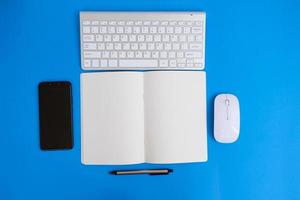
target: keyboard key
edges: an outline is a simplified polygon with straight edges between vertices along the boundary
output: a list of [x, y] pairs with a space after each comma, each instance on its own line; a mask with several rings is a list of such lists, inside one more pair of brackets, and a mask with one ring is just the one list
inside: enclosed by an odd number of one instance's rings
[[196, 68], [202, 68], [203, 67], [203, 63], [195, 63], [194, 66]]
[[97, 59], [93, 59], [92, 62], [92, 67], [99, 67], [99, 60]]
[[150, 51], [146, 51], [143, 53], [143, 57], [146, 58], [151, 58], [151, 52]]
[[130, 35], [129, 38], [130, 43], [131, 42], [135, 42], [137, 37], [136, 35]]
[[201, 63], [203, 61], [200, 59], [194, 59], [194, 63]]
[[153, 35], [146, 35], [146, 41], [148, 42], [152, 42], [153, 40]]
[[200, 35], [196, 35], [195, 37], [195, 41], [202, 41], [202, 36]]
[[99, 29], [98, 27], [92, 27], [91, 30], [92, 33], [94, 34], [98, 33]]
[[188, 35], [188, 42], [192, 42], [195, 41], [195, 36], [193, 35]]
[[99, 21], [93, 21], [92, 20], [91, 25], [99, 25]]
[[186, 40], [186, 35], [180, 35], [179, 38], [180, 43], [181, 42], [185, 42]]
[[168, 53], [166, 51], [162, 51], [161, 53], [160, 51], [160, 57], [163, 58], [167, 58], [168, 57]]
[[145, 40], [145, 35], [138, 35], [137, 40], [139, 42], [144, 42]]
[[182, 52], [177, 52], [177, 58], [183, 58], [184, 57], [184, 53]]
[[157, 42], [161, 42], [161, 35], [154, 35], [154, 41]]
[[133, 21], [127, 21], [126, 24], [127, 25], [131, 26], [135, 24], [134, 23]]
[[104, 26], [102, 25], [108, 25], [108, 22], [106, 21], [100, 21], [100, 25]]
[[162, 26], [166, 26], [170, 23], [167, 21], [162, 21], [161, 24]]
[[83, 26], [83, 33], [87, 34], [90, 33], [90, 29], [92, 29], [88, 26]]
[[127, 58], [134, 58], [135, 56], [134, 51], [128, 51], [127, 54]]
[[114, 47], [113, 43], [106, 43], [106, 50], [113, 50], [114, 48]]
[[103, 51], [102, 54], [102, 58], [109, 58], [110, 56], [110, 52], [106, 51]]
[[176, 67], [177, 65], [177, 64], [176, 60], [172, 59], [174, 60], [170, 60], [169, 65], [171, 67]]
[[128, 40], [128, 36], [126, 35], [121, 35], [121, 41], [123, 42], [127, 42]]
[[155, 34], [157, 33], [157, 27], [151, 27], [150, 29], [150, 33]]
[[108, 67], [108, 61], [105, 59], [103, 59], [99, 62], [101, 62], [101, 67]]
[[125, 27], [124, 32], [127, 34], [131, 34], [132, 32], [132, 27]]
[[158, 67], [158, 61], [156, 60], [152, 60], [148, 59], [144, 60], [136, 59], [123, 59], [125, 60], [121, 59], [123, 60], [119, 60], [119, 67], [126, 67], [124, 68], [129, 67], [129, 68], [132, 67], [140, 68], [149, 67]]
[[142, 52], [138, 51], [136, 52], [135, 53], [135, 58], [142, 58], [143, 56]]
[[202, 32], [202, 28], [200, 26], [198, 27], [192, 27], [192, 31], [191, 32], [195, 34], [201, 33]]
[[192, 21], [188, 21], [185, 23], [189, 26], [192, 26], [193, 24], [193, 22]]
[[163, 34], [166, 32], [166, 28], [164, 27], [159, 27], [158, 29], [158, 33]]
[[144, 21], [143, 25], [147, 26], [151, 25], [151, 21]]
[[176, 57], [176, 53], [174, 52], [169, 52], [169, 58], [175, 58]]
[[159, 21], [152, 21], [152, 25], [154, 26], [158, 26], [159, 25]]
[[120, 36], [118, 35], [113, 35], [112, 37], [112, 41], [115, 42], [119, 42], [120, 40]]
[[138, 34], [140, 33], [140, 27], [133, 27], [133, 33]]
[[116, 51], [112, 51], [110, 57], [113, 58], [118, 58], [118, 53]]
[[83, 49], [86, 50], [97, 50], [97, 44], [95, 43], [84, 43], [83, 45]]
[[171, 43], [165, 43], [165, 48], [163, 49], [167, 50], [171, 50], [172, 46]]
[[190, 50], [201, 50], [202, 49], [202, 45], [197, 43], [193, 43], [191, 44], [190, 45]]
[[182, 32], [182, 28], [180, 27], [175, 27], [175, 33], [177, 34], [181, 34]]
[[86, 21], [86, 20], [81, 23], [84, 25], [90, 25], [92, 23], [90, 21]]
[[83, 35], [83, 41], [86, 42], [93, 42], [95, 37], [94, 35]]
[[188, 64], [193, 64], [194, 62], [194, 60], [192, 59], [187, 59], [186, 62]]
[[156, 50], [163, 50], [163, 44], [161, 43], [156, 43]]
[[174, 26], [178, 23], [175, 21], [171, 21], [170, 20], [169, 25]]
[[162, 41], [165, 42], [169, 42], [169, 35], [163, 35], [162, 37]]
[[101, 58], [101, 52], [97, 51], [85, 51], [84, 54], [84, 58]]
[[190, 27], [184, 27], [184, 33], [186, 33], [186, 34], [191, 32]]
[[119, 54], [119, 58], [126, 58], [126, 52], [124, 51], [120, 51]]
[[172, 34], [174, 32], [174, 28], [172, 27], [167, 27], [167, 33]]
[[105, 26], [101, 26], [99, 31], [101, 31], [99, 32], [103, 34], [107, 33], [107, 27]]
[[198, 52], [185, 52], [185, 56], [186, 58], [190, 58], [201, 57], [201, 54]]
[[122, 27], [117, 27], [117, 28], [116, 32], [120, 34], [124, 33], [124, 28]]
[[171, 35], [171, 41], [173, 42], [177, 42], [178, 38], [178, 36], [176, 35]]
[[168, 67], [168, 60], [164, 59], [163, 60], [159, 60], [159, 67]]
[[91, 61], [92, 60], [86, 59], [84, 61], [84, 66], [87, 67], [91, 67]]
[[102, 42], [103, 40], [103, 35], [96, 35], [96, 41], [98, 42]]
[[108, 66], [111, 67], [117, 67], [118, 65], [118, 64], [117, 60], [109, 60], [108, 62]]
[[180, 21], [179, 20], [178, 25], [183, 26], [185, 25], [185, 22], [184, 21]]
[[114, 45], [114, 49], [117, 50], [121, 50], [122, 48], [122, 47], [121, 43], [115, 43]]
[[125, 21], [118, 21], [117, 24], [123, 26], [125, 25]]
[[104, 35], [104, 41], [106, 42], [110, 42], [111, 40], [111, 35]]
[[130, 50], [130, 43], [124, 43], [122, 47], [123, 50]]
[[186, 59], [177, 59], [177, 63], [180, 64], [186, 64]]
[[105, 46], [104, 43], [99, 43], [98, 46], [98, 50], [105, 50]]
[[[109, 26], [108, 29], [108, 33], [111, 34], [115, 33], [116, 31], [115, 27], [111, 26]], [[112, 35], [115, 36], [117, 35]]]
[[131, 43], [131, 44], [130, 47], [131, 45], [131, 50], [138, 50], [138, 43]]
[[157, 51], [153, 51], [151, 55], [153, 59], [154, 58], [159, 58], [159, 52]]
[[140, 43], [139, 45], [139, 49], [142, 50], [147, 50], [147, 46], [146, 43]]
[[149, 31], [149, 27], [142, 27], [142, 33], [147, 34]]
[[188, 44], [187, 43], [183, 43], [182, 45], [181, 43], [181, 49], [183, 50], [187, 50], [188, 48]]
[[143, 24], [143, 22], [141, 21], [137, 21], [136, 20], [135, 25], [139, 25], [138, 26]]
[[155, 48], [155, 44], [153, 43], [148, 43], [148, 50], [154, 50]]
[[173, 43], [173, 50], [179, 50], [180, 48], [180, 44], [178, 43]]

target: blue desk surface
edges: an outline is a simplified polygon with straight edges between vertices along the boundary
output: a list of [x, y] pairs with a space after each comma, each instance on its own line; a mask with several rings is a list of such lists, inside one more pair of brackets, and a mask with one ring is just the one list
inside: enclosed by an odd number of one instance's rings
[[[254, 0], [250, 1], [228, 0], [224, 1], [192, 0], [116, 0], [112, 1], [90, 0], [69, 1], [65, 0], [39, 1], [4, 0], [0, 2], [0, 158], [0, 199], [6, 200], [25, 199], [131, 199], [190, 199], [255, 200], [300, 200], [300, 84], [300, 2], [295, 0]], [[207, 74], [208, 134], [209, 161], [204, 163], [170, 165], [176, 171], [170, 176], [125, 176], [119, 177], [108, 175], [108, 171], [118, 168], [125, 169], [133, 168], [133, 166], [83, 166], [80, 161], [80, 112], [79, 75], [82, 71], [80, 67], [79, 28], [79, 10], [203, 10], [207, 12], [206, 68]], [[37, 86], [39, 82], [46, 80], [69, 80], [73, 83], [74, 107], [74, 149], [70, 151], [40, 152], [39, 144]], [[241, 104], [241, 137], [235, 144], [225, 145], [215, 142], [212, 135], [213, 117], [213, 100], [216, 94], [230, 91], [238, 96]], [[147, 164], [134, 166], [135, 168], [160, 167]]]

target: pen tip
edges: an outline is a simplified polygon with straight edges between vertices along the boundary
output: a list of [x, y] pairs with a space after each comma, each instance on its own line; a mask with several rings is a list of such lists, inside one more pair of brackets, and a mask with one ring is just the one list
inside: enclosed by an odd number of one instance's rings
[[109, 174], [114, 175], [116, 175], [116, 171], [110, 171]]

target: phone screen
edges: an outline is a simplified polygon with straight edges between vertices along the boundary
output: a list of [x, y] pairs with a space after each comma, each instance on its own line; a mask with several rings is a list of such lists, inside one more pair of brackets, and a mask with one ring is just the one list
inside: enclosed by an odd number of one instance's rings
[[41, 82], [39, 85], [39, 110], [40, 132], [40, 147], [42, 150], [67, 149], [71, 149], [73, 146], [72, 115], [71, 82]]

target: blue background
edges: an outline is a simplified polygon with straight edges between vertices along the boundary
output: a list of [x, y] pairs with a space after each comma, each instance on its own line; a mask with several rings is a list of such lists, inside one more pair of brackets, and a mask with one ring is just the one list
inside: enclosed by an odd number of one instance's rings
[[[300, 68], [300, 2], [296, 0], [254, 0], [250, 1], [230, 0], [116, 0], [112, 1], [96, 0], [53, 0], [49, 1], [31, 0], [0, 0], [0, 161], [0, 199], [118, 199], [181, 199], [264, 200], [268, 199], [279, 200], [300, 200], [300, 83], [299, 78]], [[114, 169], [129, 169], [133, 166], [84, 166], [80, 161], [80, 112], [79, 75], [82, 71], [80, 67], [79, 26], [79, 10], [204, 10], [207, 14], [206, 58], [208, 118], [208, 138], [209, 160], [205, 163], [170, 165], [176, 171], [170, 176], [110, 176], [107, 172]], [[42, 152], [39, 148], [37, 85], [42, 80], [69, 80], [73, 83], [74, 119], [74, 149], [70, 151]], [[241, 132], [239, 140], [234, 144], [226, 145], [215, 142], [212, 135], [213, 117], [213, 100], [216, 94], [224, 92], [235, 93], [239, 98], [241, 106]], [[161, 167], [146, 164], [134, 166], [134, 168]]]

